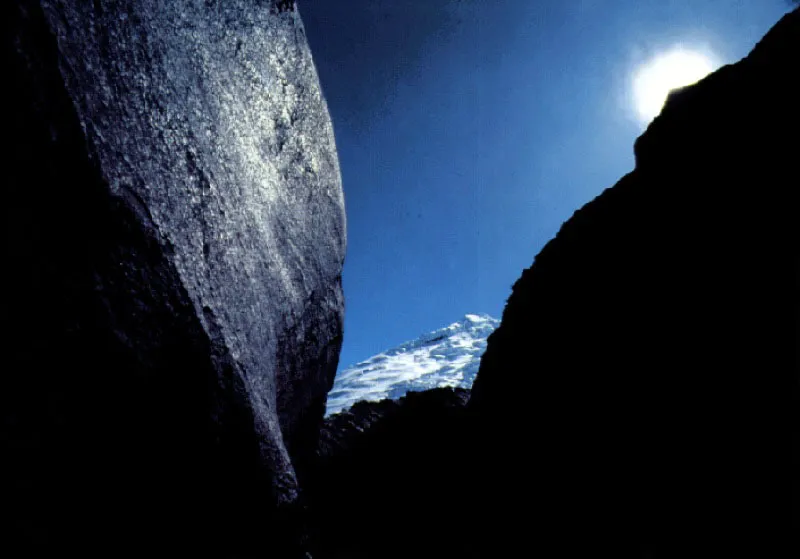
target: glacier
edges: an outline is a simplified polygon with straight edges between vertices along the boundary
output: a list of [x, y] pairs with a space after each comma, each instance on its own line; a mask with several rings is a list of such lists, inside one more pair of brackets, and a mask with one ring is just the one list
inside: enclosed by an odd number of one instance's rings
[[499, 320], [485, 314], [466, 314], [463, 319], [395, 347], [340, 371], [337, 375], [327, 400], [326, 417], [347, 409], [360, 400], [377, 401], [385, 399], [397, 399], [412, 391], [421, 391], [439, 387], [455, 387], [470, 388], [478, 371], [481, 357], [485, 351], [488, 337], [500, 324]]

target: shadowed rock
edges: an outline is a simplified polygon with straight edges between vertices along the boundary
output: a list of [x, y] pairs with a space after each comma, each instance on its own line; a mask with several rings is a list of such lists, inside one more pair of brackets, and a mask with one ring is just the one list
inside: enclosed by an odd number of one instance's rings
[[[786, 548], [779, 527], [786, 524], [790, 491], [789, 482], [775, 480], [777, 464], [785, 464], [786, 452], [777, 452], [777, 433], [792, 423], [783, 406], [774, 405], [766, 384], [778, 384], [779, 357], [792, 342], [780, 316], [796, 322], [787, 293], [796, 290], [798, 256], [796, 211], [798, 128], [800, 124], [800, 12], [795, 11], [776, 25], [747, 58], [671, 95], [664, 109], [635, 144], [636, 169], [574, 215], [515, 283], [499, 328], [489, 339], [469, 404], [482, 435], [477, 440], [489, 484], [476, 483], [476, 497], [494, 512], [481, 527], [482, 546], [498, 556], [522, 544], [549, 557], [789, 557], [798, 553], [796, 542]], [[790, 390], [798, 391], [796, 371]]]
[[0, 545], [22, 549], [25, 555], [78, 550], [84, 555], [122, 556], [134, 553], [231, 556], [293, 553], [300, 538], [294, 461], [301, 463], [314, 453], [318, 428], [338, 361], [343, 307], [340, 276], [345, 247], [343, 198], [331, 124], [294, 2], [131, 0], [112, 3], [20, 0], [1, 7], [3, 71], [7, 91], [3, 182], [4, 319], [0, 444], [4, 458], [3, 503], [12, 512]]
[[470, 391], [459, 388], [438, 388], [422, 392], [410, 392], [397, 401], [359, 402], [346, 411], [327, 417], [321, 429], [317, 467], [303, 485], [310, 495], [316, 547], [314, 558], [319, 559], [345, 557], [353, 559], [423, 557], [470, 557], [474, 547], [466, 531], [469, 520], [463, 515], [472, 505], [471, 485], [472, 464], [462, 461], [463, 450], [469, 441], [464, 425], [465, 406]]

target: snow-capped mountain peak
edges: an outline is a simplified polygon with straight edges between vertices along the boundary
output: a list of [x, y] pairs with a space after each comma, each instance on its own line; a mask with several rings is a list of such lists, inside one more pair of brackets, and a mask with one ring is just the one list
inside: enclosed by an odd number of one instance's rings
[[466, 314], [463, 319], [444, 328], [431, 332], [367, 359], [338, 373], [328, 397], [326, 415], [330, 415], [348, 408], [360, 400], [376, 401], [388, 398], [395, 399], [402, 397], [408, 391], [418, 391], [447, 386], [470, 388], [478, 371], [481, 357], [486, 348], [486, 339], [499, 325], [500, 321], [487, 315]]

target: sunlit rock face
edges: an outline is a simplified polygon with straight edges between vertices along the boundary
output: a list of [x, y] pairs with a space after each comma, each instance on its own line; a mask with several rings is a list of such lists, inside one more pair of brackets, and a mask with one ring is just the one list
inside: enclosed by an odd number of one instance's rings
[[292, 2], [137, 0], [114, 2], [22, 1], [2, 3], [2, 44], [7, 95], [3, 217], [5, 318], [1, 440], [5, 471], [3, 500], [14, 520], [2, 545], [22, 545], [30, 552], [80, 549], [84, 555], [126, 555], [138, 549], [230, 556], [294, 553], [298, 488], [293, 464], [312, 453], [338, 360], [343, 308], [340, 276], [346, 244], [343, 199], [332, 128], [300, 20]]
[[[773, 464], [778, 462], [776, 429], [783, 434], [789, 419], [762, 386], [778, 382], [779, 358], [797, 337], [779, 325], [796, 323], [796, 312], [785, 293], [797, 289], [798, 250], [796, 210], [798, 131], [800, 124], [800, 12], [795, 11], [776, 25], [747, 58], [673, 94], [660, 114], [635, 144], [636, 168], [567, 221], [515, 284], [498, 329], [490, 336], [469, 404], [478, 425], [474, 446], [485, 449], [477, 466], [486, 476], [474, 484], [476, 497], [488, 511], [478, 532], [482, 548], [502, 557], [525, 540], [533, 553], [553, 557], [720, 557], [791, 556], [773, 531], [788, 520], [789, 482], [774, 482]], [[798, 388], [796, 377], [781, 395]]]

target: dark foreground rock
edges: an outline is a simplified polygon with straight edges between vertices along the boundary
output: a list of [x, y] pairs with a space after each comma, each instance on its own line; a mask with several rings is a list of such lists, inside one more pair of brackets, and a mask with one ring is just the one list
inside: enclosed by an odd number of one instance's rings
[[420, 557], [469, 557], [473, 546], [468, 537], [464, 537], [465, 519], [459, 511], [467, 510], [472, 499], [470, 490], [472, 467], [460, 461], [468, 441], [463, 419], [469, 391], [462, 389], [443, 388], [420, 392], [412, 392], [397, 401], [359, 402], [347, 411], [326, 418], [320, 434], [319, 461], [313, 475], [305, 480], [304, 487], [310, 496], [316, 546], [315, 559], [346, 557], [350, 559]]
[[789, 520], [790, 482], [785, 476], [789, 393], [799, 387], [796, 367], [789, 387], [782, 383], [795, 337], [798, 251], [796, 210], [800, 116], [800, 12], [796, 11], [777, 24], [747, 58], [671, 95], [664, 110], [635, 144], [636, 169], [573, 216], [516, 282], [498, 330], [490, 337], [469, 405], [481, 429], [479, 438], [490, 483], [475, 488], [490, 514], [481, 523], [482, 546], [495, 557], [524, 545], [546, 557], [792, 557], [800, 551], [783, 530]]
[[293, 461], [301, 463], [313, 454], [326, 397], [336, 369], [342, 326], [341, 270], [345, 245], [344, 209], [332, 129], [300, 21], [292, 2], [133, 0], [112, 3], [20, 0], [0, 7], [5, 104], [3, 170], [3, 320], [0, 452], [3, 456], [1, 554], [9, 557], [78, 552], [84, 556], [248, 556], [289, 556], [298, 544], [297, 485]]

